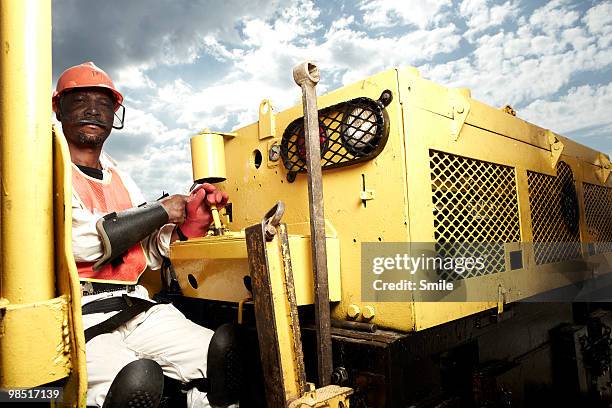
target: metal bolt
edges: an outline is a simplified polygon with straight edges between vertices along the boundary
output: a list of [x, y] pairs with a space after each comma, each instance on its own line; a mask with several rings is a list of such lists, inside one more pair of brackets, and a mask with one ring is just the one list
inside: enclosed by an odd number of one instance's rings
[[363, 309], [362, 313], [362, 317], [367, 320], [368, 320], [372, 319], [375, 315], [375, 308], [372, 306], [365, 306]]
[[456, 109], [457, 113], [461, 114], [465, 111], [464, 110], [463, 106], [460, 106], [456, 107]]
[[354, 319], [358, 317], [360, 315], [361, 311], [359, 306], [354, 304], [350, 304], [352, 305], [349, 305], [347, 310], [347, 314], [350, 318]]

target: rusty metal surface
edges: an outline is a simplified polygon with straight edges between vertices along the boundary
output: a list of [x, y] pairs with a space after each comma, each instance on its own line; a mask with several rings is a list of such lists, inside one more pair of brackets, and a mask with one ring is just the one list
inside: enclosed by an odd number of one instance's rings
[[264, 226], [262, 223], [245, 229], [246, 238], [249, 255], [249, 268], [252, 284], [252, 290], [255, 301], [254, 306], [262, 367], [264, 374], [264, 382], [266, 393], [267, 406], [272, 408], [285, 406], [283, 393], [278, 391], [283, 388], [283, 374], [281, 368], [280, 351], [277, 339], [273, 300], [270, 281], [268, 273]]
[[315, 278], [315, 324], [317, 328], [318, 367], [319, 387], [330, 384], [332, 371], [332, 353], [331, 344], [329, 295], [327, 269], [322, 174], [320, 163], [321, 159], [318, 116], [315, 87], [320, 77], [318, 66], [310, 62], [305, 62], [294, 67], [293, 72], [294, 80], [302, 89], [302, 98], [304, 110], [304, 121], [309, 204], [312, 253], [312, 262]]
[[306, 392], [306, 377], [305, 372], [303, 350], [302, 346], [298, 312], [294, 284], [289, 247], [287, 228], [285, 224], [280, 224], [277, 229], [281, 244], [282, 255], [286, 277], [287, 293], [289, 301], [294, 342], [295, 361], [297, 366], [299, 387], [300, 393]]
[[377, 331], [377, 326], [376, 324], [361, 322], [332, 319], [331, 322], [331, 326], [337, 328], [341, 328], [345, 329], [361, 331], [365, 332], [374, 333]]

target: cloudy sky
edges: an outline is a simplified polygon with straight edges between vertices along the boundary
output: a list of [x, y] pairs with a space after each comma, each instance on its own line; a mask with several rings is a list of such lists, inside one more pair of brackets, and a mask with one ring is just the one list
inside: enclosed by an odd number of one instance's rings
[[126, 98], [126, 127], [113, 133], [106, 148], [132, 175], [150, 200], [160, 196], [162, 189], [171, 193], [184, 192], [191, 180], [189, 138], [204, 127], [225, 132], [256, 121], [259, 103], [264, 98], [271, 98], [278, 111], [295, 104], [300, 94], [291, 77], [291, 67], [304, 59], [316, 60], [323, 74], [318, 92], [328, 91], [391, 67], [411, 65], [419, 68], [422, 76], [447, 86], [471, 88], [473, 97], [496, 107], [511, 103], [520, 117], [612, 155], [612, 1], [578, 0], [535, 1], [525, 0], [422, 0], [418, 1], [398, 0], [327, 1], [291, 0], [219, 1], [207, 0], [53, 0], [53, 81], [69, 66], [91, 60], [110, 74]]

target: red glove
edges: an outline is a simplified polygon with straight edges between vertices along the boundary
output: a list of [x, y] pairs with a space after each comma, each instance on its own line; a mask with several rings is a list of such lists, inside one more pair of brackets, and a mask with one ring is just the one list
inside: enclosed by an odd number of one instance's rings
[[186, 209], [186, 217], [185, 221], [180, 227], [181, 232], [188, 238], [192, 238], [205, 236], [212, 221], [212, 214], [210, 208], [215, 205], [218, 209], [224, 208], [228, 201], [228, 194], [224, 192], [220, 192], [216, 187], [207, 183], [205, 183], [196, 187], [190, 194], [187, 200]]

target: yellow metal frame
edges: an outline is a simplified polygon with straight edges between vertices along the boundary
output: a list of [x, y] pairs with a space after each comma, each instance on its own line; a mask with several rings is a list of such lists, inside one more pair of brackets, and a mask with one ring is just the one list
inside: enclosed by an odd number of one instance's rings
[[51, 81], [51, 0], [0, 0], [0, 107], [2, 198], [0, 306], [0, 388], [29, 388], [63, 380], [64, 394], [61, 406], [85, 406], [87, 385], [85, 351], [80, 304], [80, 288], [71, 246], [71, 179], [70, 158], [64, 137], [52, 131], [50, 122], [51, 102], [49, 92]]
[[53, 135], [54, 145], [54, 207], [56, 250], [56, 275], [58, 291], [70, 301], [67, 315], [64, 320], [63, 333], [70, 345], [69, 349], [71, 372], [64, 389], [64, 398], [61, 406], [86, 406], [87, 384], [86, 347], [81, 309], [81, 292], [80, 283], [72, 248], [72, 167], [67, 144], [62, 132], [54, 127]]

